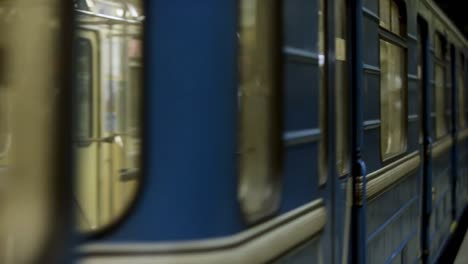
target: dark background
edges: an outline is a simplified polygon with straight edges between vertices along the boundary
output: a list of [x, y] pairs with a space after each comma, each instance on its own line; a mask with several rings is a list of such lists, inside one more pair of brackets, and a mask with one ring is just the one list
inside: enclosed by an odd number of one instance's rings
[[467, 7], [468, 2], [465, 0], [434, 0], [439, 6], [456, 25], [463, 34], [468, 38], [468, 11]]

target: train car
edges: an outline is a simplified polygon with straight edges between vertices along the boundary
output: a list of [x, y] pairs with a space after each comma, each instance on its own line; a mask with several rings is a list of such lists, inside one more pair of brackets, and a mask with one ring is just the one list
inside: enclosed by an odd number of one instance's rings
[[[86, 264], [143, 263], [432, 263], [447, 261], [458, 237], [463, 235], [468, 225], [468, 154], [467, 39], [432, 0], [296, 0], [280, 1], [250, 0], [200, 1], [77, 0], [67, 3], [57, 0], [41, 0], [36, 8], [28, 9], [25, 0], [1, 5], [2, 27], [13, 36], [0, 41], [0, 73], [10, 72], [13, 80], [6, 83], [0, 74], [0, 102], [4, 102], [0, 116], [2, 125], [0, 147], [13, 154], [0, 162], [12, 191], [5, 192], [8, 210], [2, 210], [3, 228], [0, 233], [3, 263], [28, 263], [32, 258], [46, 263], [73, 262]], [[27, 17], [43, 22], [34, 26], [46, 36], [41, 47], [45, 51], [34, 53], [28, 43], [34, 40]], [[29, 58], [22, 54], [34, 54], [30, 59], [36, 62], [49, 58], [50, 67], [17, 67]], [[37, 103], [25, 91], [36, 79], [43, 96]], [[24, 231], [25, 218], [42, 220]], [[37, 136], [25, 137], [33, 125], [39, 127]], [[25, 43], [28, 52], [18, 51], [17, 43]], [[23, 84], [21, 73], [35, 77]], [[23, 97], [31, 104], [25, 113]], [[43, 182], [51, 183], [54, 188], [44, 188]], [[46, 133], [53, 133], [56, 145]], [[63, 55], [54, 57], [54, 48]], [[12, 54], [6, 61], [1, 54]], [[40, 79], [42, 72], [51, 78]], [[24, 239], [29, 231], [33, 239]], [[42, 103], [49, 107], [39, 110]]]

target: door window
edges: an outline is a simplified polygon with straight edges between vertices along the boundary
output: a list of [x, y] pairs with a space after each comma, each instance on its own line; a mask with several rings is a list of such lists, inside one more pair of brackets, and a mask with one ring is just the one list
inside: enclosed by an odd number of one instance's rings
[[381, 74], [380, 79], [380, 104], [381, 126], [381, 151], [383, 159], [389, 158], [397, 155], [403, 152], [406, 147], [406, 104], [406, 51], [404, 35], [404, 20], [400, 12], [400, 8], [394, 0], [380, 0], [380, 25], [381, 29], [380, 34], [380, 70]]
[[134, 201], [140, 187], [141, 171], [141, 144], [142, 92], [143, 46], [142, 40], [144, 17], [141, 2], [132, 0], [104, 0], [84, 1], [76, 0], [75, 4], [76, 22], [75, 29], [77, 37], [75, 43], [74, 102], [74, 132], [75, 138], [74, 151], [75, 187], [74, 196], [78, 226], [81, 231], [91, 234], [112, 227], [129, 210]]

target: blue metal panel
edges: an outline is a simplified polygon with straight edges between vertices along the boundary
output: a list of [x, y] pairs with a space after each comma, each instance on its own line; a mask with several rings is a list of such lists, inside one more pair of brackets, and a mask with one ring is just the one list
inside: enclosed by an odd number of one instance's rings
[[281, 208], [281, 212], [286, 212], [317, 198], [318, 183], [317, 160], [318, 162], [317, 153], [318, 144], [305, 144], [303, 145], [293, 146], [286, 148], [285, 157], [284, 170], [286, 177], [283, 178], [283, 202]]
[[287, 0], [289, 1], [284, 1], [283, 14], [284, 41], [287, 46], [293, 47], [311, 52], [316, 52], [318, 48], [318, 0]]
[[320, 239], [309, 242], [278, 260], [278, 263], [310, 263], [317, 262], [319, 257], [326, 263], [331, 262], [332, 252], [332, 227], [331, 223], [333, 218], [332, 205], [330, 198], [333, 175], [328, 175], [328, 181], [326, 186], [319, 186], [319, 145], [324, 136], [324, 131], [320, 129], [319, 119], [320, 113], [320, 101], [327, 97], [320, 93], [321, 81], [319, 67], [319, 53], [318, 48], [319, 22], [318, 18], [319, 0], [292, 0], [283, 2], [283, 54], [283, 105], [284, 139], [291, 139], [293, 135], [304, 135], [303, 140], [288, 140], [284, 142], [284, 155], [282, 204], [279, 212], [284, 213], [319, 198], [323, 198], [327, 209], [327, 219], [330, 219]]
[[457, 187], [457, 194], [456, 192], [457, 198], [457, 219], [459, 219], [468, 201], [468, 162], [467, 164], [468, 156], [468, 142], [466, 139], [458, 142], [459, 147], [458, 148], [458, 159], [457, 164], [458, 168]]
[[369, 249], [368, 263], [384, 263], [394, 259], [397, 255], [401, 257], [400, 254], [407, 249], [409, 240], [416, 236], [419, 229], [420, 211], [419, 191], [418, 184], [419, 186], [420, 171], [408, 176], [398, 184], [368, 203], [367, 208], [367, 226], [368, 230], [367, 237], [367, 245]]
[[146, 6], [147, 24], [145, 53], [146, 57], [146, 77], [144, 132], [144, 175], [142, 192], [129, 218], [113, 233], [105, 238], [112, 241], [149, 241], [194, 239], [207, 238], [232, 234], [244, 228], [237, 201], [236, 146], [236, 59], [237, 1], [230, 0], [224, 1], [150, 0]]
[[432, 168], [432, 186], [436, 191], [431, 209], [429, 241], [431, 254], [431, 259], [436, 259], [450, 233], [450, 226], [452, 219], [451, 214], [452, 210], [451, 197], [452, 190], [451, 179], [451, 170], [450, 161], [451, 153], [449, 150], [447, 153], [443, 154], [439, 157], [432, 160], [433, 167]]
[[299, 264], [319, 263], [323, 263], [323, 256], [319, 253], [322, 249], [320, 243], [320, 239], [314, 239], [299, 246], [277, 260], [271, 264], [292, 264], [290, 263]]
[[[364, 80], [363, 93], [366, 99], [363, 108], [363, 117], [365, 121], [364, 125], [364, 129], [367, 130], [366, 123], [370, 121], [380, 121], [380, 70], [378, 64], [374, 65], [366, 65], [367, 68], [364, 69]], [[375, 145], [376, 148], [379, 145]], [[367, 135], [366, 138], [367, 141]]]
[[381, 157], [379, 152], [380, 148], [380, 124], [378, 127], [371, 129], [365, 130], [365, 143], [366, 143], [363, 147], [362, 152], [362, 156], [366, 163], [368, 171], [374, 171], [381, 168]]
[[369, 13], [364, 12], [365, 16], [363, 22], [363, 30], [365, 33], [363, 36], [364, 44], [366, 49], [363, 53], [363, 63], [366, 65], [379, 66], [379, 39], [378, 37], [379, 21], [374, 19], [374, 17], [369, 15]]
[[372, 0], [364, 0], [363, 3], [363, 7], [375, 14], [377, 17], [378, 9], [378, 2], [380, 1]]
[[283, 16], [284, 44], [285, 57], [284, 61], [283, 104], [284, 133], [288, 134], [314, 130], [318, 132], [313, 140], [293, 145], [285, 145], [284, 152], [283, 200], [280, 212], [286, 212], [315, 199], [319, 197], [318, 177], [319, 173], [319, 142], [324, 133], [319, 129], [319, 118], [320, 110], [319, 103], [321, 98], [320, 89], [320, 78], [318, 66], [318, 0], [295, 0], [283, 2]]
[[317, 60], [316, 58], [314, 63], [305, 63], [295, 62], [288, 59], [284, 68], [284, 113], [284, 127], [287, 132], [299, 131], [302, 130], [316, 128], [318, 127], [319, 107], [319, 76]]

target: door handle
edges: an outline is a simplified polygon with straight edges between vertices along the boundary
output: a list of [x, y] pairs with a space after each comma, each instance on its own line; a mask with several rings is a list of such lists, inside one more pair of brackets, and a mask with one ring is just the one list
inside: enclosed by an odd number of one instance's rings
[[121, 182], [125, 182], [130, 181], [137, 180], [139, 175], [139, 169], [137, 168], [122, 168], [124, 169], [120, 169], [120, 180]]
[[116, 142], [117, 137], [120, 137], [116, 134], [111, 135], [106, 137], [96, 138], [81, 138], [74, 140], [80, 145], [88, 145], [92, 143], [107, 143], [111, 144]]

